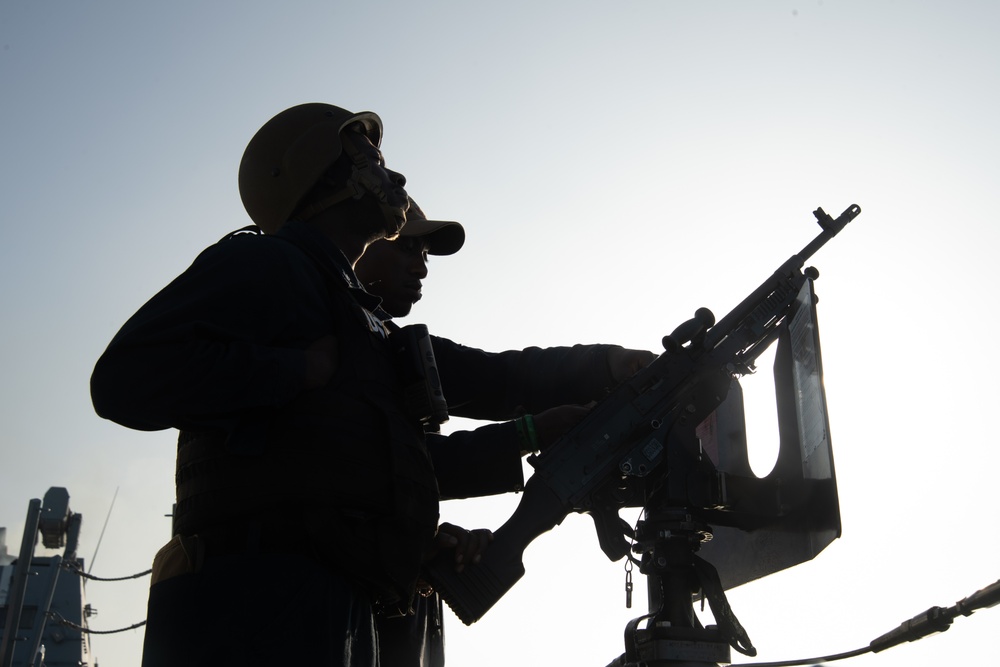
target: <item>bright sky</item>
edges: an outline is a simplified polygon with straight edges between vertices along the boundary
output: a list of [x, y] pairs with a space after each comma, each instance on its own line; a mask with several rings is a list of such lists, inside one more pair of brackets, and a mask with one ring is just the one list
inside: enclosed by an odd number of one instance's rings
[[[447, 337], [488, 350], [597, 341], [658, 350], [660, 338], [703, 305], [720, 317], [818, 232], [811, 213], [818, 206], [835, 215], [857, 202], [863, 214], [814, 258], [828, 399], [844, 536], [812, 561], [729, 592], [730, 603], [765, 661], [805, 658], [856, 649], [931, 606], [947, 606], [1000, 578], [995, 488], [999, 446], [990, 426], [999, 393], [989, 365], [989, 336], [998, 329], [994, 248], [997, 238], [1000, 126], [1000, 5], [985, 1], [789, 0], [694, 2], [396, 2], [164, 2], [9, 0], [0, 6], [0, 312], [0, 520], [16, 553], [29, 499], [64, 485], [85, 522], [81, 553], [91, 561], [116, 488], [120, 490], [92, 571], [107, 578], [145, 570], [169, 531], [175, 433], [135, 433], [94, 415], [87, 387], [93, 364], [122, 323], [205, 247], [248, 221], [237, 192], [236, 170], [246, 142], [263, 122], [285, 107], [316, 100], [379, 113], [385, 122], [384, 155], [429, 216], [462, 221], [469, 237], [460, 255], [432, 260], [423, 300], [410, 318]], [[647, 611], [641, 576], [632, 609], [624, 609], [624, 567], [603, 557], [589, 518], [575, 515], [528, 547], [525, 578], [472, 628], [446, 619], [450, 665], [606, 665], [622, 652], [625, 623]], [[993, 662], [1000, 607], [957, 619], [950, 632], [843, 664], [886, 667]], [[89, 584], [95, 630], [122, 628], [144, 618], [147, 582]], [[513, 510], [517, 496], [444, 505], [444, 519], [467, 526], [497, 528]], [[129, 667], [139, 661], [141, 630], [92, 640], [101, 667]], [[247, 622], [266, 627], [267, 610], [248, 610]], [[768, 470], [766, 447], [754, 460]]]

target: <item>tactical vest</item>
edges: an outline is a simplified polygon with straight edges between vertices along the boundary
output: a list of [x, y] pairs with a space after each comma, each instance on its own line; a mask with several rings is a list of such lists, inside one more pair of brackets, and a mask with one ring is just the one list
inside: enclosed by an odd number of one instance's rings
[[334, 326], [340, 352], [337, 370], [325, 388], [304, 392], [281, 410], [248, 416], [231, 432], [180, 433], [176, 475], [177, 501], [173, 528], [177, 534], [193, 535], [204, 529], [261, 516], [286, 516], [305, 544], [325, 562], [361, 584], [385, 604], [407, 604], [412, 597], [421, 562], [432, 541], [438, 519], [438, 489], [419, 423], [403, 414], [403, 390], [391, 347], [379, 320], [357, 302], [343, 284], [332, 283], [330, 293]]

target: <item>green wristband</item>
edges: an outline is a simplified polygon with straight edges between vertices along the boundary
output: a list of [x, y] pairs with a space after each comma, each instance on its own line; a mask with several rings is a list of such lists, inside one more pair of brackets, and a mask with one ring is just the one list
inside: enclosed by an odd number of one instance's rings
[[539, 451], [537, 434], [534, 425], [533, 417], [529, 414], [514, 420], [516, 430], [521, 446], [522, 451], [535, 453]]

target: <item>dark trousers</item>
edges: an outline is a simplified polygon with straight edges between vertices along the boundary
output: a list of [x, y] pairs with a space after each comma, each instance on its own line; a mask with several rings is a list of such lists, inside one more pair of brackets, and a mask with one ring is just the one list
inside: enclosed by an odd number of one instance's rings
[[336, 667], [378, 667], [377, 642], [371, 605], [366, 595], [312, 559], [285, 554], [241, 555], [206, 559], [199, 572], [177, 575], [151, 586], [141, 667], [207, 667], [299, 664]]
[[436, 593], [428, 597], [416, 597], [414, 604], [414, 613], [403, 617], [376, 617], [376, 624], [378, 635], [380, 662], [381, 667], [444, 667], [444, 655], [443, 617], [440, 597]]

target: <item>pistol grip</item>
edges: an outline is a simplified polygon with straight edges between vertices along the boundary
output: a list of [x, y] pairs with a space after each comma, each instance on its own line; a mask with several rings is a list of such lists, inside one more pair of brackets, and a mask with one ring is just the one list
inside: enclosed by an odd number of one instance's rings
[[601, 548], [611, 561], [618, 561], [629, 553], [632, 545], [623, 537], [631, 531], [631, 527], [618, 515], [617, 510], [600, 510], [588, 512], [594, 521], [596, 530]]

